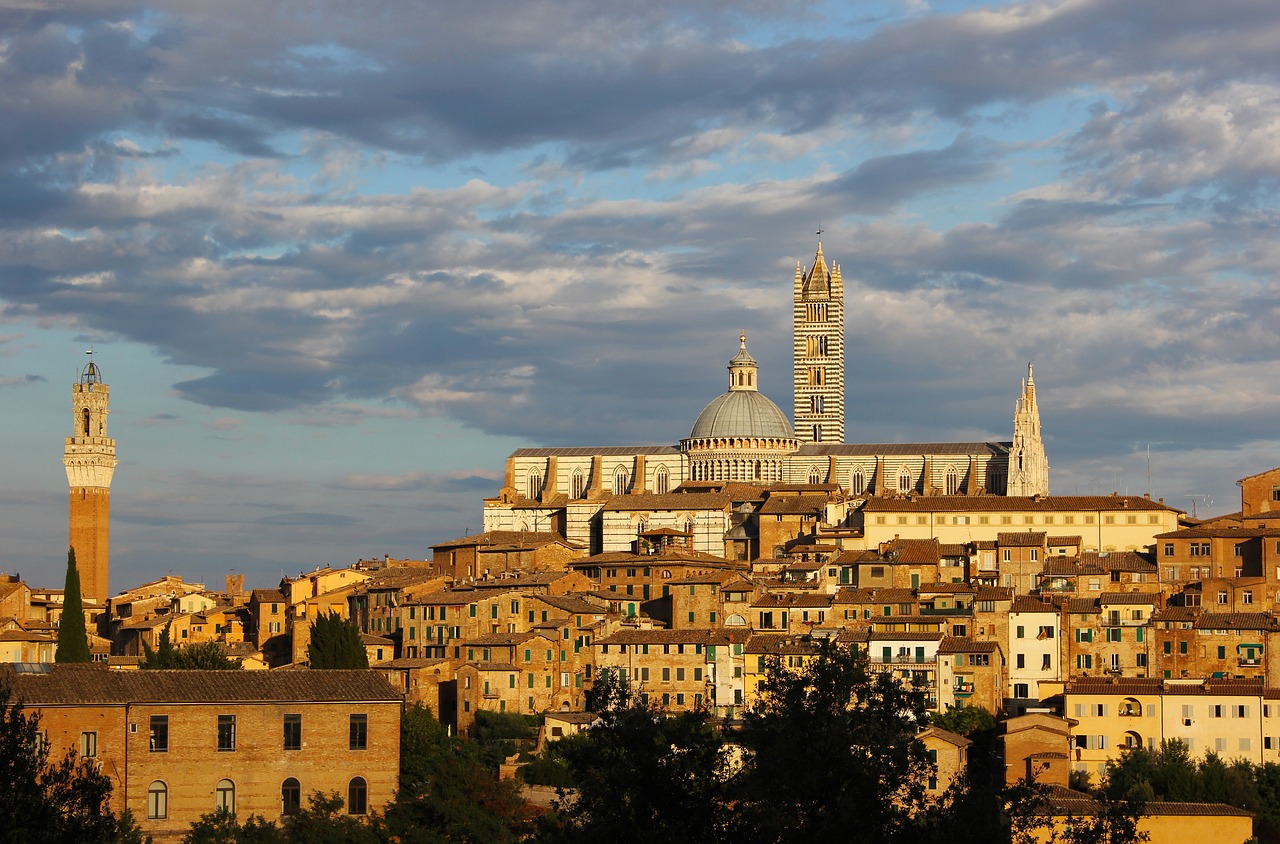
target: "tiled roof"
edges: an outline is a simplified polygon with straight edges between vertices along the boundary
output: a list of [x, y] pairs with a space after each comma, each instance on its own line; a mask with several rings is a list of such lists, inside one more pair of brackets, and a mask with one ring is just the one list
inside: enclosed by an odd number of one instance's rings
[[430, 546], [434, 549], [494, 545], [500, 545], [526, 547], [537, 547], [558, 542], [565, 542], [564, 538], [553, 532], [535, 532], [494, 530], [466, 536]]
[[989, 653], [994, 652], [999, 648], [995, 641], [977, 640], [970, 637], [962, 637], [946, 636], [939, 645], [938, 653], [943, 654], [968, 653]]
[[1046, 543], [1046, 533], [1042, 531], [1024, 531], [1020, 532], [998, 532], [997, 537], [997, 545], [1001, 547], [1020, 547], [1043, 548]]
[[1000, 455], [1007, 454], [1012, 443], [1000, 442], [912, 443], [851, 444], [822, 442], [802, 445], [797, 454], [803, 456], [863, 456], [867, 457], [896, 456], [944, 455]]
[[13, 674], [10, 679], [16, 695], [30, 705], [44, 706], [81, 704], [148, 703], [331, 702], [335, 701], [398, 702], [403, 699], [378, 672], [370, 670], [228, 671], [174, 670], [113, 671], [92, 666], [55, 665], [48, 674]]
[[251, 600], [256, 600], [261, 603], [282, 603], [286, 601], [282, 591], [278, 589], [253, 589], [251, 592]]
[[965, 583], [953, 583], [939, 582], [922, 585], [917, 591], [922, 595], [928, 593], [971, 594], [977, 593], [975, 587]]
[[1099, 595], [1099, 601], [1101, 606], [1112, 605], [1149, 605], [1160, 606], [1162, 602], [1161, 594], [1157, 593], [1128, 592], [1124, 593], [1104, 592]]
[[602, 614], [608, 612], [608, 607], [592, 603], [580, 597], [566, 596], [535, 595], [528, 598], [538, 600], [563, 611], [573, 614]]
[[750, 604], [752, 608], [789, 608], [793, 607], [804, 608], [828, 608], [832, 606], [834, 596], [827, 594], [819, 594], [786, 592], [784, 593], [768, 593], [757, 596]]
[[863, 509], [868, 512], [966, 512], [1048, 512], [1117, 511], [1121, 510], [1182, 512], [1176, 508], [1139, 496], [1044, 496], [1039, 498], [1015, 496], [981, 495], [960, 496], [869, 497]]
[[902, 564], [937, 564], [941, 557], [938, 539], [895, 539], [886, 543], [882, 552], [886, 556], [897, 554], [893, 561]]
[[934, 641], [941, 642], [946, 635], [939, 631], [873, 631], [868, 634], [868, 641]]
[[1198, 617], [1199, 613], [1197, 609], [1190, 607], [1176, 606], [1172, 606], [1158, 611], [1151, 619], [1155, 622], [1192, 622]]
[[1082, 537], [1078, 535], [1073, 536], [1046, 536], [1046, 544], [1050, 546], [1078, 546], [1082, 544]]
[[818, 649], [818, 642], [809, 636], [797, 636], [793, 634], [780, 634], [758, 633], [750, 637], [744, 649], [745, 654], [808, 655], [816, 653]]
[[1111, 571], [1154, 573], [1158, 571], [1156, 564], [1142, 554], [1132, 551], [1115, 551], [1109, 552], [1085, 551], [1080, 556], [1080, 564], [1084, 567], [1099, 567]]
[[935, 736], [957, 747], [966, 747], [973, 744], [973, 741], [963, 736], [936, 726], [931, 726], [916, 736], [917, 739], [923, 739], [930, 736]]
[[603, 510], [613, 512], [650, 511], [723, 510], [731, 507], [732, 501], [728, 496], [719, 493], [670, 493], [665, 495], [647, 494], [616, 495], [604, 505]]
[[1174, 681], [1157, 678], [1140, 678], [1118, 677], [1113, 678], [1081, 677], [1067, 683], [1064, 693], [1086, 695], [1154, 695], [1158, 694], [1207, 696], [1260, 695], [1267, 691], [1261, 678], [1241, 679], [1226, 678], [1191, 681]]
[[778, 496], [772, 495], [763, 503], [759, 511], [760, 515], [813, 515], [823, 513], [829, 501], [828, 496]]
[[1058, 612], [1055, 607], [1033, 597], [1023, 595], [1014, 599], [1010, 611], [1012, 613], [1049, 613]]
[[673, 445], [642, 445], [636, 446], [572, 447], [533, 447], [517, 449], [509, 456], [513, 458], [528, 457], [546, 457], [550, 456], [565, 457], [620, 456], [668, 454], [678, 455], [678, 448]]
[[1261, 612], [1251, 613], [1221, 613], [1203, 612], [1193, 625], [1197, 629], [1280, 631], [1280, 623], [1270, 614]]
[[979, 586], [975, 598], [976, 601], [999, 601], [1012, 600], [1014, 591], [1012, 587]]
[[713, 644], [726, 641], [745, 642], [750, 635], [750, 631], [724, 628], [717, 629], [703, 628], [669, 629], [659, 628], [643, 630], [619, 630], [609, 637], [597, 640], [592, 644], [601, 645], [657, 644]]
[[968, 552], [966, 545], [962, 543], [940, 543], [940, 554], [945, 557], [950, 557], [967, 556]]
[[1096, 598], [1068, 598], [1065, 602], [1064, 607], [1065, 611], [1070, 614], [1091, 614], [1099, 611], [1100, 606]]

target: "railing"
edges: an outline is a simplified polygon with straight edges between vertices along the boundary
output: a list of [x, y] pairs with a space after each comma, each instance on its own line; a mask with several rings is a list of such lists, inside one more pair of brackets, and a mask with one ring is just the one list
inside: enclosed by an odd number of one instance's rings
[[972, 607], [934, 608], [921, 606], [918, 613], [923, 616], [928, 616], [932, 615], [941, 616], [970, 616], [974, 613]]
[[936, 664], [936, 657], [931, 658], [926, 656], [917, 659], [914, 654], [896, 654], [886, 660], [883, 656], [872, 656], [870, 662], [875, 664], [920, 665], [931, 664]]
[[974, 691], [974, 684], [970, 682], [959, 683], [959, 682], [954, 684], [953, 689], [953, 693], [959, 695], [971, 695]]
[[1238, 658], [1238, 666], [1259, 666], [1261, 663], [1261, 658]]

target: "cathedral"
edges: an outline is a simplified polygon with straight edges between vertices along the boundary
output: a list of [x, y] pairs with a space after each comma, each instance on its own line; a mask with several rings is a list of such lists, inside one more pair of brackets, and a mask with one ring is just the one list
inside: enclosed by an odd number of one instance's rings
[[758, 389], [758, 366], [741, 334], [738, 352], [728, 363], [728, 390], [708, 403], [679, 444], [585, 448], [523, 448], [507, 458], [504, 486], [497, 497], [485, 500], [484, 530], [555, 532], [596, 552], [614, 549], [600, 531], [601, 513], [624, 506], [642, 509], [696, 509], [686, 496], [725, 491], [727, 485], [836, 488], [854, 505], [870, 496], [989, 495], [1029, 496], [1048, 495], [1048, 466], [1041, 436], [1033, 373], [1030, 365], [1015, 407], [1012, 442], [845, 444], [844, 290], [839, 265], [826, 261], [820, 241], [811, 266], [797, 265], [793, 289], [794, 421]]

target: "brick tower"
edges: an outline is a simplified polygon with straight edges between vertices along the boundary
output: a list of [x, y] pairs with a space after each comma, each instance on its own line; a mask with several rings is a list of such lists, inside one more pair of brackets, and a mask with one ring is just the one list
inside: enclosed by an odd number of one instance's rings
[[70, 491], [69, 522], [69, 544], [75, 551], [82, 595], [104, 605], [108, 597], [109, 551], [109, 500], [112, 477], [117, 463], [115, 441], [107, 436], [109, 391], [96, 364], [90, 361], [83, 370], [77, 383], [73, 384], [73, 435], [65, 438], [64, 460]]
[[807, 271], [798, 263], [795, 274], [793, 295], [794, 357], [794, 414], [796, 438], [802, 443], [823, 442], [844, 443], [844, 293], [840, 267], [834, 264], [829, 269], [819, 240], [815, 260]]

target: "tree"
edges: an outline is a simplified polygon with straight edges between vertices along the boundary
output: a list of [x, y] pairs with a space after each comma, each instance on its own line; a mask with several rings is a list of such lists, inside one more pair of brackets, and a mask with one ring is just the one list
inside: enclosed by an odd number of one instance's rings
[[603, 669], [587, 696], [587, 707], [601, 716], [601, 723], [580, 734], [560, 741], [558, 750], [578, 787], [574, 794], [563, 793], [557, 804], [558, 816], [544, 822], [539, 841], [587, 842], [629, 840], [642, 830], [644, 837], [659, 841], [713, 842], [723, 840], [726, 814], [725, 789], [729, 776], [721, 739], [711, 727], [705, 709], [671, 715], [633, 695], [623, 674]]
[[157, 649], [153, 650], [143, 641], [144, 657], [139, 667], [146, 670], [237, 670], [242, 668], [242, 661], [228, 657], [222, 647], [216, 642], [206, 642], [194, 644], [181, 649], [173, 647], [170, 634], [171, 622], [165, 625], [160, 635]]
[[273, 823], [258, 815], [251, 816], [242, 824], [238, 823], [235, 816], [224, 808], [212, 813], [202, 815], [200, 819], [192, 824], [191, 830], [183, 839], [183, 844], [286, 844], [285, 833]]
[[337, 612], [332, 611], [317, 617], [311, 628], [311, 638], [308, 647], [308, 657], [311, 669], [365, 669], [369, 668], [367, 655], [359, 631], [354, 624], [342, 618]]
[[738, 739], [744, 750], [744, 765], [733, 786], [734, 822], [741, 836], [763, 842], [806, 842], [844, 839], [849, 830], [858, 829], [865, 840], [884, 842], [916, 840], [915, 820], [924, 811], [925, 787], [932, 768], [924, 746], [914, 737], [927, 723], [925, 690], [901, 685], [890, 672], [872, 669], [867, 652], [824, 640], [815, 643], [813, 657], [800, 669], [787, 668], [775, 657], [759, 687], [759, 702], [747, 713]]
[[64, 583], [64, 593], [62, 614], [59, 624], [55, 659], [56, 663], [87, 663], [91, 661], [91, 657], [85, 624], [79, 574], [77, 568], [74, 548], [70, 548], [68, 552], [67, 570]]
[[963, 736], [969, 737], [976, 733], [993, 729], [997, 726], [994, 716], [984, 708], [976, 706], [966, 706], [962, 705], [942, 713], [932, 713], [929, 718], [931, 724], [938, 727]]
[[4, 819], [0, 842], [18, 842], [36, 844], [71, 841], [99, 844], [141, 841], [140, 833], [128, 813], [119, 819], [108, 809], [112, 781], [88, 761], [79, 759], [72, 750], [59, 760], [52, 759], [39, 728], [39, 714], [26, 714], [20, 702], [12, 702], [12, 691], [4, 674], [0, 672], [0, 818]]
[[389, 835], [406, 844], [433, 844], [437, 842], [480, 842], [506, 844], [518, 841], [528, 818], [528, 806], [520, 796], [517, 784], [511, 780], [501, 780], [482, 761], [478, 747], [474, 743], [451, 736], [443, 725], [424, 707], [414, 703], [401, 717], [401, 766], [399, 786], [394, 803], [388, 808], [385, 823]]

